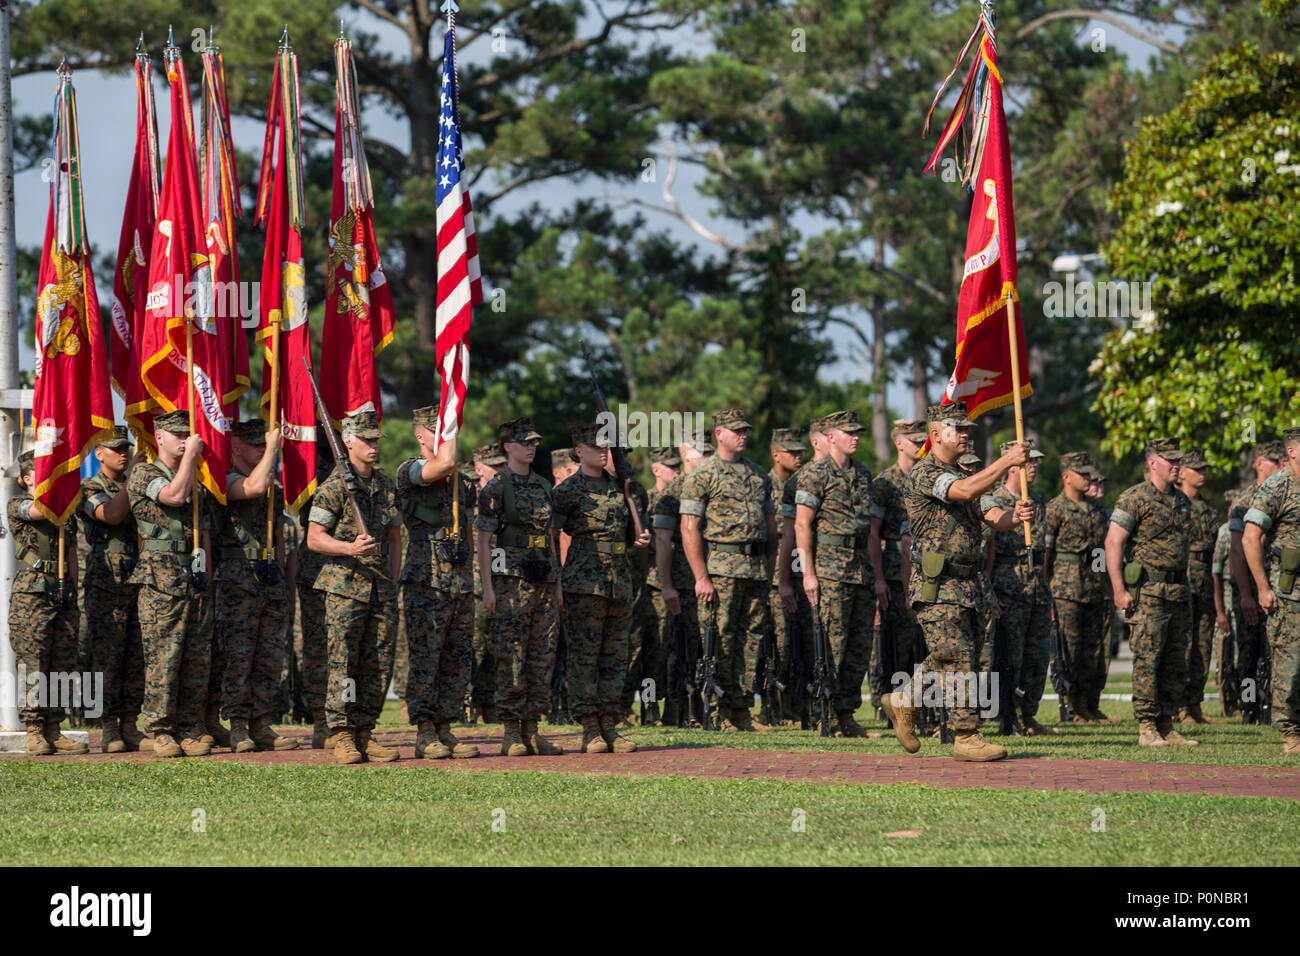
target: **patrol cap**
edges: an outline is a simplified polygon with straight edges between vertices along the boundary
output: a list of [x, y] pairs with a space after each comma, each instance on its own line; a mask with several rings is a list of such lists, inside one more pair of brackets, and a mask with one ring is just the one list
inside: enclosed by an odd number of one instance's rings
[[747, 416], [744, 410], [739, 408], [728, 408], [712, 416], [715, 427], [723, 427], [735, 431], [753, 428], [747, 420]]
[[154, 421], [155, 429], [163, 430], [179, 437], [188, 437], [190, 433], [189, 412], [182, 409], [178, 409], [155, 416]]
[[583, 444], [591, 447], [602, 448], [610, 448], [611, 444], [603, 427], [597, 423], [591, 423], [578, 426], [571, 429], [571, 439], [574, 445]]
[[[573, 462], [573, 453], [572, 448], [560, 448], [552, 450], [551, 455], [552, 469], [563, 467]], [[487, 447], [495, 447], [493, 446], [484, 446]]]
[[927, 407], [927, 422], [931, 425], [938, 424], [948, 427], [972, 427], [974, 423], [967, 417], [967, 406], [963, 401], [946, 404], [932, 405]]
[[115, 425], [110, 435], [102, 440], [99, 444], [106, 447], [115, 448], [119, 448], [128, 447], [130, 443], [130, 436], [127, 427], [122, 425]]
[[859, 423], [857, 411], [850, 409], [838, 411], [826, 416], [822, 421], [824, 430], [837, 429], [849, 433], [855, 433], [863, 430], [864, 426]]
[[914, 443], [923, 443], [927, 437], [926, 423], [923, 419], [907, 418], [894, 420], [891, 430], [891, 439], [900, 436]]
[[510, 442], [521, 443], [535, 439], [540, 440], [542, 436], [535, 430], [533, 418], [529, 417], [523, 417], [504, 422], [498, 426], [499, 438], [500, 442]]
[[438, 406], [431, 405], [418, 408], [412, 410], [412, 427], [423, 427], [435, 431], [437, 430], [438, 414]]
[[1069, 452], [1061, 455], [1059, 459], [1059, 468], [1062, 473], [1069, 470], [1085, 476], [1089, 474], [1091, 460], [1086, 452]]
[[[1032, 440], [1027, 443], [1031, 446], [1028, 456], [1029, 458], [1040, 459], [1045, 457], [1045, 453], [1033, 447], [1033, 442]], [[1016, 443], [1011, 441], [1001, 443], [1000, 450], [1000, 454], [1005, 455], [1014, 447]]]
[[669, 446], [651, 450], [651, 457], [652, 463], [662, 464], [669, 467], [676, 468], [681, 466], [682, 462], [681, 456], [678, 450], [673, 447]]
[[981, 456], [969, 452], [960, 456], [957, 460], [958, 466], [964, 466], [981, 465], [983, 462]]
[[1294, 442], [1300, 442], [1300, 426], [1288, 428], [1284, 430], [1282, 438], [1284, 445]]
[[232, 436], [250, 444], [265, 445], [265, 424], [260, 418], [241, 421], [232, 428]]
[[1204, 456], [1202, 449], [1196, 448], [1185, 450], [1182, 466], [1188, 468], [1194, 469], [1199, 471], [1208, 467], [1209, 463]]
[[379, 420], [376, 412], [368, 409], [363, 409], [342, 420], [342, 435], [351, 435], [368, 440], [374, 440], [384, 437], [379, 427]]
[[713, 454], [714, 450], [713, 444], [704, 436], [696, 436], [698, 437], [688, 439], [682, 443], [681, 447], [690, 449], [706, 456]]
[[1180, 449], [1180, 439], [1167, 437], [1147, 441], [1145, 450], [1147, 455], [1157, 455], [1171, 462], [1181, 462], [1184, 454]]
[[1284, 443], [1279, 440], [1270, 441], [1261, 443], [1256, 447], [1253, 459], [1264, 457], [1279, 464], [1286, 462], [1287, 458]]
[[32, 468], [34, 464], [34, 449], [29, 449], [22, 452], [14, 462], [5, 469], [5, 477], [11, 478], [15, 480], [19, 479], [21, 475]]
[[770, 444], [774, 448], [780, 451], [791, 452], [805, 452], [807, 448], [802, 441], [803, 429], [796, 427], [774, 429]]
[[810, 420], [808, 431], [810, 433], [824, 434], [826, 430], [825, 421], [825, 417], [818, 417]]
[[489, 466], [496, 467], [505, 466], [506, 458], [500, 447], [494, 444], [478, 446], [472, 453], [472, 461]]

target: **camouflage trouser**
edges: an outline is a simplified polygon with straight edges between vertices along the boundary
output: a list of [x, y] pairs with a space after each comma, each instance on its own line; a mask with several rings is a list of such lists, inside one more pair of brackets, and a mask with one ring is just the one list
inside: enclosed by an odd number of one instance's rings
[[208, 592], [209, 602], [213, 607], [213, 623], [209, 645], [208, 683], [204, 695], [201, 711], [205, 714], [208, 708], [220, 708], [222, 701], [222, 690], [226, 659], [226, 649], [223, 639], [224, 635], [216, 622], [217, 611], [215, 610], [216, 587], [215, 582]]
[[1283, 734], [1300, 732], [1300, 600], [1292, 600], [1279, 596], [1279, 609], [1268, 617], [1268, 633], [1272, 658], [1272, 724]]
[[474, 608], [473, 633], [473, 668], [471, 674], [471, 701], [474, 707], [480, 710], [486, 706], [495, 706], [496, 698], [496, 680], [497, 666], [492, 635], [491, 621], [480, 600], [481, 596], [476, 596]]
[[211, 605], [207, 588], [188, 585], [183, 593], [174, 594], [158, 590], [147, 584], [140, 586], [138, 606], [145, 665], [145, 686], [143, 714], [146, 729], [153, 733], [174, 735], [188, 731], [201, 721], [209, 685], [210, 655], [213, 626]]
[[1048, 674], [1048, 665], [1051, 654], [1051, 599], [1036, 593], [1027, 598], [998, 594], [1002, 607], [1000, 622], [1007, 640], [1007, 647], [1013, 673], [1015, 687], [1023, 691], [1020, 708], [1023, 718], [1036, 716], [1044, 690]]
[[271, 715], [275, 710], [275, 698], [279, 688], [287, 650], [288, 600], [287, 583], [261, 584], [257, 590], [251, 590], [233, 582], [219, 582], [216, 586], [216, 604], [214, 634], [225, 651], [225, 663], [221, 684], [221, 716], [227, 719], [239, 718], [246, 720]]
[[304, 702], [313, 715], [324, 710], [328, 677], [328, 650], [327, 629], [325, 623], [325, 592], [316, 590], [311, 583], [299, 582], [296, 587], [299, 604], [298, 613], [302, 640], [302, 648], [300, 674], [303, 689], [302, 694]]
[[97, 587], [85, 588], [84, 599], [86, 618], [92, 623], [92, 670], [103, 674], [103, 715], [111, 717], [139, 713], [143, 703], [144, 685], [144, 656], [137, 606], [138, 595], [135, 586], [124, 594]]
[[[883, 636], [887, 626], [892, 638], [894, 665], [893, 673], [885, 675], [886, 693], [895, 687], [894, 674], [911, 675], [923, 656], [924, 643], [919, 632], [919, 626], [909, 613], [907, 590], [901, 581], [887, 581], [889, 591], [888, 606], [880, 609], [881, 624], [873, 638], [873, 648], [879, 646], [878, 642]], [[872, 697], [873, 706], [879, 706], [879, 700], [873, 690]]]
[[1216, 627], [1216, 618], [1211, 581], [1203, 587], [1193, 587], [1191, 598], [1191, 630], [1188, 643], [1188, 667], [1184, 701], [1185, 705], [1198, 705], [1204, 698], [1204, 689], [1207, 679], [1214, 646]]
[[876, 601], [873, 586], [823, 579], [819, 580], [819, 603], [816, 609], [821, 623], [821, 630], [831, 650], [830, 662], [834, 670], [835, 692], [830, 701], [836, 712], [855, 712], [862, 703], [862, 686], [869, 666]]
[[694, 671], [701, 652], [701, 641], [697, 604], [692, 587], [678, 590], [681, 607], [680, 620], [685, 638], [685, 662], [680, 660], [672, 617], [659, 589], [651, 588], [651, 605], [656, 617], [656, 648], [663, 648], [665, 684], [656, 686], [658, 695], [663, 702], [662, 711], [664, 725], [677, 725], [679, 700], [674, 690], [680, 677], [680, 684], [691, 698], [691, 712], [698, 717], [702, 707], [700, 693], [690, 691], [694, 684]]
[[[495, 703], [500, 720], [524, 720], [539, 719], [549, 706], [551, 677], [555, 659], [558, 625], [554, 583], [531, 583], [510, 575], [499, 575], [492, 578], [497, 602], [493, 615], [489, 615], [491, 642], [496, 669], [495, 682]], [[573, 674], [575, 663], [575, 636], [566, 630], [569, 675]], [[576, 702], [570, 697], [570, 707], [575, 713]], [[613, 693], [617, 698], [617, 684]]]
[[476, 601], [472, 593], [452, 593], [421, 582], [407, 581], [400, 585], [402, 623], [408, 649], [409, 670], [403, 691], [411, 724], [423, 721], [446, 722], [460, 721], [464, 715], [464, 698], [469, 681], [472, 664], [473, 608]]
[[392, 584], [371, 583], [370, 601], [363, 601], [325, 592], [325, 614], [328, 648], [328, 678], [325, 711], [329, 729], [369, 730], [373, 728], [382, 710], [386, 689], [383, 684], [382, 662], [392, 657], [396, 626], [396, 594]]
[[[766, 579], [745, 579], [718, 575], [712, 579], [717, 601], [715, 645], [714, 652], [722, 695], [717, 704], [719, 714], [725, 717], [729, 711], [737, 709], [752, 709], [754, 702], [752, 683], [763, 635], [769, 626], [768, 594], [771, 587]], [[706, 609], [700, 608], [700, 615], [707, 613]]]
[[[391, 679], [395, 695], [401, 700], [406, 701], [410, 665], [409, 660], [409, 643], [401, 633], [395, 642], [395, 646]], [[471, 638], [472, 636], [472, 617], [471, 619]]]
[[565, 593], [564, 623], [567, 651], [566, 685], [570, 712], [577, 721], [587, 716], [618, 712], [620, 694], [626, 674], [633, 603], [627, 600], [616, 600], [596, 595]]
[[[1266, 625], [1262, 612], [1258, 614], [1257, 624], [1249, 625], [1241, 608], [1240, 592], [1234, 580], [1231, 588], [1232, 598], [1232, 614], [1236, 639], [1236, 657], [1238, 680], [1242, 680], [1255, 677], [1255, 666], [1258, 656], [1259, 641], [1265, 639]], [[1255, 597], [1255, 590], [1252, 584], [1251, 595]]]
[[655, 701], [660, 701], [666, 691], [667, 650], [658, 639], [659, 627], [650, 593], [658, 589], [644, 585], [632, 605], [631, 628], [629, 642], [629, 657], [626, 675], [619, 700], [619, 714], [632, 710], [641, 689], [643, 658], [648, 650], [645, 665], [645, 678], [653, 681], [652, 691]]
[[[780, 650], [781, 666], [778, 678], [787, 688], [782, 697], [783, 707], [781, 718], [787, 720], [799, 720], [803, 705], [796, 691], [796, 684], [802, 683], [802, 690], [805, 697], [812, 674], [813, 650], [811, 607], [800, 581], [795, 582], [797, 608], [793, 615], [787, 611], [778, 591], [773, 589], [769, 595], [769, 605], [773, 623], [775, 639]], [[800, 641], [802, 675], [800, 681], [792, 671], [793, 664], [792, 642], [797, 636]], [[797, 635], [792, 632], [792, 624], [797, 630]]]
[[77, 668], [79, 613], [74, 600], [59, 606], [51, 604], [42, 593], [17, 592], [10, 595], [9, 619], [10, 639], [20, 677], [16, 690], [20, 718], [24, 723], [40, 721], [63, 721], [65, 714], [65, 706], [50, 706], [71, 686], [67, 679], [55, 675], [69, 675]]
[[1130, 644], [1134, 657], [1132, 674], [1134, 715], [1137, 719], [1154, 721], [1161, 717], [1176, 718], [1184, 696], [1187, 677], [1188, 643], [1190, 639], [1190, 606], [1188, 601], [1170, 601], [1142, 592], [1134, 612], [1130, 613]]
[[[971, 675], [977, 675], [985, 634], [981, 616], [977, 608], [952, 604], [921, 604], [916, 609], [928, 654], [922, 666], [926, 681], [943, 679], [945, 704], [953, 730], [977, 730], [980, 723], [979, 708], [968, 696], [966, 706], [956, 707], [956, 697], [951, 691], [956, 685], [969, 686]], [[910, 685], [902, 689], [907, 693], [912, 693]]]
[[1081, 602], [1056, 597], [1055, 606], [1058, 626], [1068, 653], [1071, 667], [1072, 689], [1081, 694], [1090, 705], [1098, 701], [1106, 680], [1106, 657], [1108, 641], [1106, 606], [1105, 601]]

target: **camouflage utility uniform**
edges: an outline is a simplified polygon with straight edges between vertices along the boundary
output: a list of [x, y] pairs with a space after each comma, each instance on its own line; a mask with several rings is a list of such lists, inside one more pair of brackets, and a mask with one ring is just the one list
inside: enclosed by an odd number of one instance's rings
[[[1199, 712], [1213, 652], [1216, 629], [1216, 614], [1213, 593], [1212, 563], [1215, 544], [1220, 521], [1216, 508], [1200, 494], [1189, 499], [1191, 511], [1188, 572], [1190, 597], [1191, 631], [1189, 642], [1188, 674], [1183, 705]], [[1200, 468], [1205, 466], [1204, 459], [1197, 456], [1196, 460], [1186, 462], [1190, 467]]]
[[700, 655], [700, 638], [698, 606], [694, 590], [694, 580], [683, 548], [680, 527], [680, 494], [686, 475], [681, 473], [672, 479], [655, 500], [653, 507], [652, 530], [665, 529], [672, 530], [671, 587], [678, 592], [681, 610], [678, 620], [683, 629], [685, 664], [681, 660], [672, 615], [662, 595], [663, 585], [656, 565], [652, 565], [648, 581], [652, 589], [651, 598], [659, 621], [658, 644], [665, 649], [667, 682], [661, 696], [665, 699], [664, 720], [666, 724], [680, 724], [682, 716], [678, 713], [679, 699], [671, 688], [684, 686], [691, 701], [691, 710], [698, 717], [700, 711], [699, 696], [693, 689], [694, 669]]
[[[908, 478], [896, 461], [874, 478], [871, 490], [871, 516], [881, 521], [880, 534], [884, 575], [888, 590], [887, 606], [879, 609], [880, 624], [875, 647], [889, 633], [892, 641], [894, 673], [911, 674], [919, 662], [916, 651], [924, 647], [923, 641], [919, 640], [918, 624], [911, 616], [906, 584], [902, 577], [902, 538], [911, 534], [905, 499]], [[884, 674], [885, 692], [891, 691], [893, 674]], [[880, 705], [873, 693], [873, 704]]]

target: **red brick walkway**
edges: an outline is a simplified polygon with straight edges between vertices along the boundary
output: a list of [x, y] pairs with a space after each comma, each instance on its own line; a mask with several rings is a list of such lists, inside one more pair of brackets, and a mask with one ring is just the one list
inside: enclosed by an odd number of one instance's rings
[[[1223, 766], [1082, 759], [1018, 758], [986, 764], [959, 763], [948, 757], [843, 752], [781, 751], [712, 747], [647, 747], [627, 755], [586, 755], [573, 752], [581, 738], [576, 734], [549, 734], [569, 752], [559, 757], [499, 757], [500, 738], [458, 728], [458, 736], [479, 746], [485, 756], [471, 760], [414, 761], [412, 730], [382, 730], [376, 737], [389, 746], [398, 746], [402, 759], [392, 764], [369, 764], [365, 767], [416, 767], [447, 772], [533, 771], [658, 776], [680, 776], [705, 779], [757, 778], [821, 784], [883, 784], [916, 783], [953, 788], [1158, 792], [1300, 799], [1300, 767]], [[334, 765], [331, 755], [324, 752], [301, 749], [294, 751], [237, 755], [221, 750], [208, 759], [254, 764]], [[92, 734], [93, 755], [80, 759], [130, 761], [155, 759], [145, 754], [105, 755], [98, 753], [98, 732]], [[286, 730], [307, 745], [308, 731]], [[32, 758], [61, 761], [70, 758]], [[17, 754], [9, 759], [29, 759]]]

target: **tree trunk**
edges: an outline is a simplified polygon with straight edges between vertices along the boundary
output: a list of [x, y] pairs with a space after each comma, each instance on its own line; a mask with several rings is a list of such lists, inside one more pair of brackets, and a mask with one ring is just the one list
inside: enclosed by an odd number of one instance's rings
[[[888, 324], [884, 314], [882, 297], [877, 293], [871, 296], [873, 331], [872, 356], [872, 429], [876, 460], [887, 463], [893, 456], [894, 451], [890, 437], [890, 424], [887, 403], [887, 386], [890, 378], [886, 355], [886, 339]], [[884, 244], [877, 239], [875, 243], [875, 259], [878, 265], [883, 265], [884, 253]]]
[[930, 403], [928, 393], [928, 371], [922, 346], [918, 343], [913, 347], [912, 362], [912, 377], [911, 388], [912, 392], [914, 417], [922, 420], [926, 418], [927, 410]]

